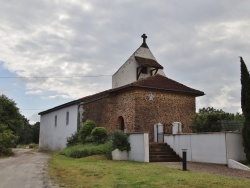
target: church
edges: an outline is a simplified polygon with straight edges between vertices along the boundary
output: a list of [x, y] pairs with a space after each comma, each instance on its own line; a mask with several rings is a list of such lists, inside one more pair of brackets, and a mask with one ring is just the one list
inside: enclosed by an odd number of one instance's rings
[[110, 132], [119, 129], [125, 132], [130, 133], [140, 132], [141, 133], [149, 133], [149, 141], [154, 142], [154, 125], [159, 124], [163, 125], [164, 129], [164, 133], [171, 133], [171, 127], [173, 122], [181, 122], [183, 132], [190, 132], [190, 127], [192, 122], [191, 118], [195, 111], [195, 101], [196, 97], [203, 96], [204, 92], [189, 87], [175, 81], [167, 77], [163, 71], [164, 67], [157, 61], [146, 43], [147, 35], [142, 34], [143, 41], [141, 45], [116, 72], [112, 77], [112, 89], [111, 89], [75, 100], [47, 110], [39, 113], [40, 117], [40, 132], [39, 149], [59, 150], [66, 147], [66, 139], [76, 132], [83, 123], [88, 119], [95, 121], [98, 126], [104, 127]]

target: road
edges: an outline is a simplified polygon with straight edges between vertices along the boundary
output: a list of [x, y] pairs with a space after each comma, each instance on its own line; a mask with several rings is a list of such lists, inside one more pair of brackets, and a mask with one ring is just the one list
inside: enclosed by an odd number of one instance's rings
[[0, 188], [54, 188], [49, 180], [49, 176], [46, 170], [48, 158], [50, 158], [50, 155], [45, 153], [39, 152], [34, 152], [30, 149], [14, 149], [15, 156], [6, 158], [0, 159]]

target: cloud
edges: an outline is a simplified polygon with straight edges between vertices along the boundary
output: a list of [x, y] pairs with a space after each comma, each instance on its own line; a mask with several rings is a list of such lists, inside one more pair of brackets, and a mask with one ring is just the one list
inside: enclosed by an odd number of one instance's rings
[[62, 95], [54, 95], [46, 97], [43, 97], [43, 99], [63, 99], [61, 98], [66, 99], [71, 98], [67, 95], [66, 95], [60, 94]]
[[[55, 0], [50, 1], [46, 0], [35, 1], [29, 0], [1, 1], [0, 12], [0, 56], [1, 66], [18, 76], [29, 76], [18, 80], [25, 84], [25, 93], [48, 100], [60, 98], [65, 99], [75, 99], [111, 88], [111, 76], [89, 77], [82, 77], [89, 75], [112, 75], [140, 45], [142, 41], [140, 35], [145, 32], [148, 36], [147, 42], [151, 50], [160, 64], [165, 67], [164, 71], [168, 77], [194, 88], [204, 91], [206, 96], [197, 98], [197, 108], [214, 105], [219, 108], [226, 108], [231, 111], [240, 109], [240, 88], [239, 55], [243, 56], [246, 62], [250, 61], [250, 44], [249, 35], [250, 29], [249, 12], [250, 2], [244, 1], [240, 3], [236, 0], [208, 1], [189, 0], [181, 2], [172, 0], [168, 1], [115, 1]], [[29, 78], [31, 77], [47, 77], [45, 78]]]
[[42, 90], [38, 90], [40, 89], [36, 90], [29, 90], [24, 93], [26, 94], [41, 94], [42, 92]]
[[29, 123], [33, 125], [34, 123], [35, 125], [35, 123], [40, 121], [40, 116], [36, 113], [37, 114], [32, 114], [32, 115], [28, 117], [29, 121]]

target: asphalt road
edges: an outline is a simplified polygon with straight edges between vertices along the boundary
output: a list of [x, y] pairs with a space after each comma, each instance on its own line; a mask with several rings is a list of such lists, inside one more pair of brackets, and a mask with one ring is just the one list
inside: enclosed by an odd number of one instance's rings
[[46, 170], [48, 158], [50, 158], [49, 154], [38, 152], [34, 152], [30, 149], [14, 149], [15, 156], [6, 158], [0, 159], [0, 188], [49, 188], [53, 187], [49, 179], [48, 174]]

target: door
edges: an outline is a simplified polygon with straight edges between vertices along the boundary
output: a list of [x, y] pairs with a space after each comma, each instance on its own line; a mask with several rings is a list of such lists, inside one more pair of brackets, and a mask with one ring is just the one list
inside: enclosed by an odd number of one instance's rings
[[163, 124], [159, 123], [157, 124], [155, 124], [154, 127], [154, 142], [162, 142], [163, 144], [164, 140], [164, 128]]

